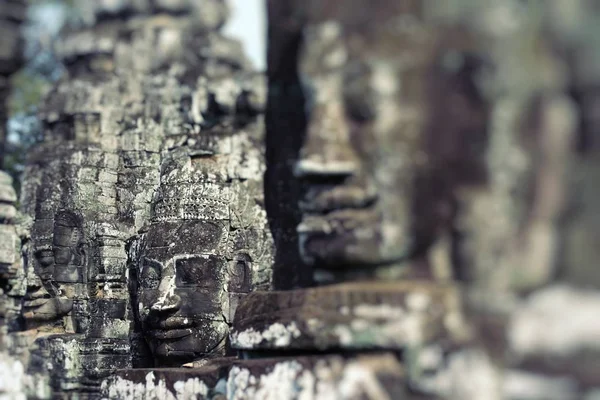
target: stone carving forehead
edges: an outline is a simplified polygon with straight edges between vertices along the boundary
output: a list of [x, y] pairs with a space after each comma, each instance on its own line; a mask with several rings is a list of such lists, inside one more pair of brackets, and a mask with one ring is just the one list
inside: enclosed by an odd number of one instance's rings
[[[344, 69], [357, 63], [375, 63], [379, 61], [385, 61], [390, 65], [401, 69], [411, 65], [417, 65], [430, 56], [433, 36], [414, 16], [400, 15], [386, 22], [382, 21], [378, 29], [371, 29], [368, 36], [344, 22], [336, 19], [305, 25], [302, 31], [303, 40], [300, 63], [300, 68], [303, 73], [313, 74]], [[402, 52], [397, 51], [402, 47]]]
[[[396, 1], [380, 0], [336, 0], [324, 2], [317, 0], [311, 0], [308, 6], [303, 2], [292, 5], [287, 2], [281, 2], [286, 4], [272, 4], [269, 8], [275, 15], [279, 14], [282, 21], [286, 21], [286, 26], [297, 26], [302, 32], [304, 39], [318, 38], [314, 45], [320, 50], [305, 53], [308, 58], [319, 63], [337, 58], [342, 48], [346, 50], [350, 56], [371, 56], [378, 53], [392, 58], [400, 54], [406, 58], [407, 50], [415, 49], [414, 56], [419, 57], [419, 47], [427, 43], [431, 36], [423, 27], [422, 18], [424, 11], [424, 2], [420, 0]], [[278, 1], [271, 0], [270, 4]], [[274, 16], [273, 21], [279, 20]]]
[[177, 276], [176, 281], [178, 285], [185, 285], [202, 286], [208, 289], [215, 290], [220, 284], [224, 276], [226, 268], [226, 264], [224, 259], [213, 255], [200, 254], [202, 255], [192, 255], [179, 257], [175, 257], [174, 264]]
[[224, 224], [214, 221], [203, 221], [191, 220], [189, 221], [165, 221], [152, 224], [146, 236], [147, 246], [147, 250], [158, 249], [168, 249], [166, 253], [161, 252], [157, 254], [168, 254], [172, 255], [185, 254], [197, 254], [211, 252], [218, 248], [219, 244], [227, 238], [224, 235]]
[[231, 199], [230, 188], [221, 184], [210, 183], [202, 179], [198, 180], [192, 180], [182, 179], [178, 181], [172, 176], [169, 184], [161, 187], [155, 203], [154, 218], [157, 221], [190, 220], [202, 221], [209, 220], [215, 221], [220, 220], [230, 220], [230, 215], [229, 208]]
[[54, 219], [41, 219], [41, 218], [34, 221], [32, 228], [32, 232], [33, 248], [35, 250], [39, 248], [51, 248], [53, 234], [54, 224]]
[[260, 159], [262, 155], [258, 150], [257, 145], [246, 131], [234, 132], [230, 129], [219, 129], [189, 137], [184, 146], [174, 149], [170, 155], [163, 163], [161, 169], [162, 183], [170, 185], [180, 182], [225, 182], [237, 177], [240, 168], [247, 168], [248, 161], [246, 156], [250, 153]]

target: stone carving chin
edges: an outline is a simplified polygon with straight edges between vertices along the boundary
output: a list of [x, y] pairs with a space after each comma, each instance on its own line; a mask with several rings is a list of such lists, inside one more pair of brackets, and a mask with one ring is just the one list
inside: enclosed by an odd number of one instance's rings
[[156, 359], [163, 365], [176, 365], [208, 354], [219, 353], [219, 349], [224, 348], [228, 329], [223, 313], [223, 292], [215, 289], [223, 286], [227, 263], [225, 259], [208, 253], [209, 248], [218, 243], [222, 233], [222, 227], [217, 223], [201, 221], [188, 221], [184, 222], [162, 222], [151, 225], [147, 233], [141, 237], [141, 246], [137, 269], [138, 277], [137, 288], [138, 312], [144, 335]]
[[28, 292], [23, 304], [23, 316], [26, 321], [36, 321], [43, 322], [56, 320], [68, 314], [73, 309], [73, 301], [64, 297], [52, 297], [41, 285], [38, 289], [31, 292]]
[[85, 282], [86, 246], [81, 225], [77, 217], [72, 212], [64, 211], [56, 214], [54, 221], [52, 240], [52, 246], [42, 247], [35, 251], [34, 269], [33, 274], [29, 273], [27, 292], [24, 298], [23, 307], [23, 318], [29, 322], [49, 322], [57, 320], [68, 314], [73, 308], [73, 301], [69, 294], [73, 292], [71, 285]]
[[[422, 135], [425, 125], [423, 109], [423, 56], [418, 54], [419, 40], [401, 32], [385, 32], [366, 39], [335, 21], [305, 27], [299, 63], [307, 112], [307, 128], [294, 173], [306, 186], [299, 205], [303, 218], [298, 228], [301, 255], [306, 263], [327, 269], [339, 269], [395, 263], [413, 255], [431, 238], [431, 228], [419, 218], [419, 207], [427, 208], [427, 202], [420, 191], [427, 168], [427, 157], [424, 152]], [[385, 47], [387, 42], [407, 42], [407, 51], [415, 54], [412, 64], [395, 62], [394, 53]], [[435, 207], [429, 207], [432, 214], [436, 212]]]

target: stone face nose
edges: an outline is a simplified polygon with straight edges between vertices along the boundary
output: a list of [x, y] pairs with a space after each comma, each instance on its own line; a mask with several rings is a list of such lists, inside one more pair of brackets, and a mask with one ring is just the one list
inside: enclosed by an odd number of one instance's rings
[[51, 297], [51, 296], [47, 290], [40, 284], [36, 283], [37, 284], [32, 284], [28, 285], [27, 292], [25, 298], [28, 299], [34, 299], [47, 298]]
[[175, 294], [171, 294], [164, 297], [159, 298], [150, 308], [151, 312], [155, 314], [173, 313], [179, 310], [181, 305], [181, 297]]
[[316, 77], [314, 81], [308, 84], [310, 92], [314, 92], [313, 99], [307, 107], [307, 125], [304, 142], [300, 151], [300, 156], [295, 166], [294, 172], [296, 176], [301, 178], [320, 177], [347, 177], [357, 173], [359, 163], [350, 139], [350, 127], [346, 118], [340, 90], [321, 88], [322, 84], [337, 87], [339, 83], [334, 84], [328, 81], [338, 81], [331, 77], [324, 78]]
[[359, 162], [351, 141], [351, 126], [346, 111], [344, 93], [343, 69], [347, 53], [338, 24], [326, 23], [304, 29], [302, 47], [300, 52], [299, 71], [302, 82], [302, 89], [305, 95], [306, 125], [304, 140], [294, 172], [297, 177], [309, 179], [344, 178], [358, 173]]
[[[352, 147], [347, 133], [339, 132], [331, 137], [326, 122], [320, 121], [321, 117], [315, 116], [309, 123], [305, 141], [300, 152], [300, 157], [294, 166], [294, 175], [299, 178], [307, 179], [342, 178], [346, 178], [358, 174], [359, 162]], [[341, 119], [336, 130], [344, 129], [339, 126], [345, 124]]]

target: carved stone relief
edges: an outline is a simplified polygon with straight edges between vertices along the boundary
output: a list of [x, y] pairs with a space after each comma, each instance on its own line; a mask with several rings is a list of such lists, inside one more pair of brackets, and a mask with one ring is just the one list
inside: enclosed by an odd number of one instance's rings
[[[590, 43], [598, 13], [588, 0], [572, 0], [569, 10], [557, 2], [466, 0], [439, 2], [423, 0], [268, 0], [268, 77], [251, 71], [238, 43], [218, 33], [229, 12], [222, 0], [83, 1], [82, 25], [66, 32], [58, 48], [69, 75], [53, 89], [42, 112], [45, 139], [29, 156], [21, 204], [32, 220], [30, 237], [12, 206], [16, 199], [0, 174], [0, 251], [1, 327], [27, 370], [29, 398], [384, 399], [388, 398], [509, 399], [592, 399], [599, 392], [597, 324], [592, 323], [599, 302], [594, 271], [594, 184], [594, 133], [596, 113], [595, 48]], [[563, 222], [569, 206], [577, 218]]]
[[150, 223], [130, 247], [132, 303], [142, 331], [158, 366], [178, 366], [193, 360], [223, 356], [228, 352], [227, 335], [238, 300], [254, 288], [270, 288], [270, 269], [273, 251], [262, 200], [262, 178], [264, 164], [259, 146], [262, 138], [260, 118], [244, 101], [251, 95], [256, 96], [261, 82], [250, 84], [255, 77], [239, 75], [240, 83], [231, 80], [233, 91], [226, 96], [201, 83], [195, 94], [196, 105], [207, 107], [200, 110], [205, 117], [216, 110], [221, 110], [200, 134], [184, 138], [185, 142], [172, 150], [161, 166], [161, 183], [156, 193]]
[[[29, 291], [24, 302], [25, 329], [30, 330], [14, 340], [35, 341], [30, 359], [45, 359], [65, 352], [81, 363], [81, 374], [59, 368], [48, 370], [48, 363], [29, 363], [30, 373], [52, 378], [51, 392], [57, 396], [87, 392], [98, 394], [100, 380], [116, 368], [127, 368], [133, 362], [129, 342], [134, 313], [130, 301], [126, 242], [144, 226], [168, 240], [188, 228], [187, 244], [194, 243], [202, 229], [202, 219], [213, 220], [206, 212], [215, 202], [220, 226], [225, 233], [221, 247], [206, 259], [208, 249], [178, 247], [167, 258], [151, 255], [166, 264], [172, 257], [182, 295], [196, 296], [194, 289], [203, 286], [206, 298], [224, 299], [224, 303], [210, 309], [204, 321], [216, 320], [217, 343], [194, 343], [206, 348], [197, 354], [209, 353], [213, 345], [224, 349], [231, 310], [226, 278], [231, 270], [244, 281], [233, 295], [240, 295], [249, 290], [249, 284], [270, 287], [269, 254], [273, 253], [262, 204], [260, 136], [260, 122], [255, 119], [264, 101], [259, 99], [260, 76], [243, 70], [248, 66], [239, 45], [217, 33], [227, 14], [226, 4], [221, 1], [183, 2], [176, 7], [168, 2], [106, 4], [95, 2], [82, 2], [84, 25], [66, 29], [56, 49], [67, 68], [68, 78], [55, 85], [41, 111], [45, 140], [32, 151], [25, 174], [22, 209], [34, 218], [33, 234], [27, 271]], [[194, 181], [189, 174], [181, 181], [167, 179], [168, 153], [195, 141], [199, 131], [214, 127], [225, 138], [222, 151], [236, 158], [225, 158], [223, 183], [214, 185], [228, 194], [203, 203], [203, 187], [195, 185], [196, 197], [190, 200], [184, 186]], [[195, 273], [206, 265], [206, 282], [197, 285]], [[197, 173], [212, 172], [211, 168], [196, 159]], [[165, 201], [152, 202], [158, 189], [164, 195]], [[238, 211], [234, 222], [229, 222], [230, 207]], [[174, 206], [184, 214], [169, 215]], [[215, 87], [229, 85], [229, 89], [216, 92]], [[236, 196], [231, 195], [234, 186], [241, 188]], [[223, 289], [211, 288], [219, 281]], [[202, 158], [193, 153], [188, 160]], [[179, 356], [185, 358], [186, 345]], [[45, 337], [59, 332], [66, 335]], [[239, 209], [230, 203], [240, 202]], [[244, 264], [244, 272], [236, 265]]]
[[70, 313], [73, 309], [77, 293], [83, 289], [87, 279], [87, 246], [83, 234], [83, 228], [79, 219], [75, 214], [65, 211], [61, 211], [56, 214], [53, 222], [52, 239], [51, 247], [35, 249], [34, 273], [28, 275], [28, 288], [23, 305], [23, 316], [30, 328], [32, 323], [39, 322], [46, 323], [57, 320]]

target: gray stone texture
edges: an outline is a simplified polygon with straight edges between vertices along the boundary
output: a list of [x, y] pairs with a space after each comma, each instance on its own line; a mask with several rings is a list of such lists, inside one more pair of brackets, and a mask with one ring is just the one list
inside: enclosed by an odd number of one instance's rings
[[11, 89], [10, 80], [10, 76], [16, 72], [21, 66], [23, 62], [23, 39], [20, 28], [26, 16], [26, 2], [23, 0], [5, 0], [0, 5], [0, 36], [2, 39], [0, 42], [0, 168], [4, 167], [4, 158], [7, 138], [6, 135], [6, 126], [8, 118], [7, 101]]
[[69, 72], [46, 98], [40, 114], [45, 139], [29, 154], [20, 202], [25, 218], [14, 209], [16, 198], [9, 178], [0, 173], [0, 329], [12, 357], [0, 357], [0, 374], [15, 374], [15, 389], [30, 398], [249, 399], [426, 399], [591, 400], [600, 394], [600, 325], [595, 321], [600, 305], [598, 260], [597, 143], [599, 53], [597, 0], [445, 0], [268, 0], [268, 76], [251, 71], [239, 44], [218, 33], [229, 13], [223, 0], [81, 0], [81, 25], [65, 30], [56, 50]]
[[[416, 394], [453, 399], [508, 399], [587, 398], [597, 392], [598, 381], [593, 377], [598, 361], [595, 343], [599, 327], [587, 314], [597, 299], [594, 193], [594, 152], [596, 49], [595, 22], [598, 9], [595, 1], [562, 2], [478, 1], [335, 1], [275, 1], [269, 1], [269, 103], [267, 115], [267, 205], [278, 252], [274, 269], [278, 289], [310, 284], [310, 276], [319, 285], [344, 282], [348, 290], [331, 297], [324, 294], [337, 286], [253, 294], [240, 305], [232, 336], [233, 345], [253, 355], [266, 355], [265, 349], [277, 348], [277, 355], [291, 354], [294, 349], [312, 353], [336, 343], [342, 352], [378, 347], [390, 320], [405, 322], [414, 316], [406, 305], [400, 315], [389, 309], [379, 324], [373, 312], [366, 337], [357, 335], [359, 324], [347, 315], [358, 295], [374, 285], [371, 280], [405, 279], [391, 287], [410, 287], [415, 293], [421, 285], [407, 277], [460, 283], [463, 298], [458, 305], [473, 336], [457, 345], [447, 331], [442, 339], [405, 347], [400, 360], [406, 367], [409, 384]], [[375, 290], [362, 305], [390, 305], [384, 292]], [[336, 327], [343, 320], [346, 336]], [[390, 349], [403, 344], [386, 342]], [[330, 318], [318, 318], [332, 309]]]
[[8, 116], [7, 101], [11, 89], [10, 78], [23, 64], [23, 40], [20, 29], [26, 15], [26, 2], [19, 0], [7, 0], [0, 3], [0, 75], [0, 283], [0, 382], [0, 396], [8, 398], [23, 398], [26, 378], [23, 374], [22, 363], [12, 354], [12, 343], [8, 333], [19, 328], [20, 303], [24, 292], [24, 276], [22, 250], [22, 244], [28, 240], [27, 219], [17, 212], [17, 195], [13, 187], [13, 180], [9, 175], [2, 171], [7, 143], [6, 133]]
[[[175, 266], [192, 270], [184, 285], [188, 285], [197, 265], [187, 260], [211, 257], [217, 260], [214, 272], [220, 283], [219, 287], [204, 284], [206, 302], [221, 302], [218, 309], [206, 310], [196, 302], [188, 304], [198, 319], [220, 324], [217, 330], [224, 345], [237, 301], [252, 289], [271, 287], [272, 242], [263, 207], [262, 180], [264, 169], [262, 116], [265, 100], [264, 77], [252, 71], [238, 43], [218, 33], [229, 12], [224, 0], [129, 2], [101, 2], [77, 1], [83, 24], [64, 30], [55, 50], [68, 71], [47, 96], [40, 113], [44, 138], [28, 155], [21, 201], [22, 211], [33, 219], [32, 238], [27, 251], [27, 292], [22, 313], [26, 332], [15, 332], [13, 341], [23, 343], [22, 357], [30, 376], [38, 375], [49, 384], [38, 396], [32, 387], [30, 397], [99, 396], [100, 381], [114, 370], [154, 363], [155, 353], [149, 353], [144, 340], [152, 338], [140, 326], [135, 276], [142, 272], [138, 252], [150, 232], [154, 243], [181, 240], [178, 246], [167, 254], [183, 260]], [[195, 251], [194, 244], [212, 240], [204, 226], [219, 226], [223, 233], [214, 246]], [[63, 368], [49, 361], [56, 357], [67, 357]], [[173, 355], [165, 360], [177, 365], [196, 358], [173, 361]], [[152, 299], [145, 305], [151, 308], [158, 299]], [[186, 238], [181, 234], [187, 230], [194, 235]]]

